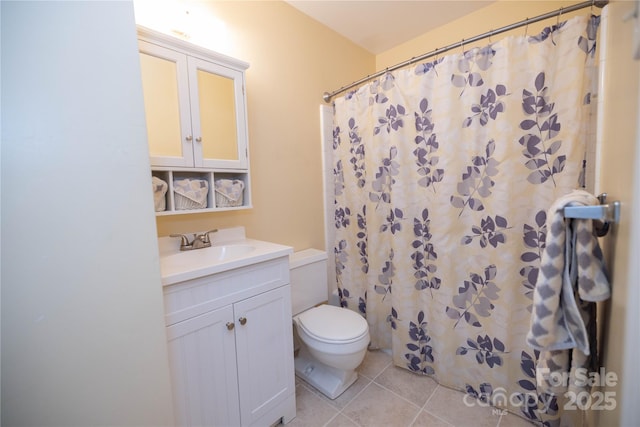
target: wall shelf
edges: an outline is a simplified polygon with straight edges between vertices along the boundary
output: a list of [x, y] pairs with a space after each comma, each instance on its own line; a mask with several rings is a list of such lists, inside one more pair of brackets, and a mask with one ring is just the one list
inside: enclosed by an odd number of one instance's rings
[[[239, 210], [252, 208], [251, 201], [249, 175], [248, 171], [242, 171], [234, 172], [227, 170], [219, 171], [215, 171], [200, 169], [179, 169], [159, 167], [152, 167], [152, 176], [155, 176], [167, 183], [168, 189], [165, 195], [165, 203], [166, 209], [163, 211], [156, 211], [156, 216], [162, 216], [182, 214], [188, 214]], [[174, 181], [177, 179], [200, 179], [206, 181], [209, 188], [207, 196], [206, 207], [198, 209], [180, 209], [176, 200]], [[236, 206], [221, 206], [216, 202], [215, 191], [215, 181], [220, 179], [240, 180], [244, 185], [241, 205]]]

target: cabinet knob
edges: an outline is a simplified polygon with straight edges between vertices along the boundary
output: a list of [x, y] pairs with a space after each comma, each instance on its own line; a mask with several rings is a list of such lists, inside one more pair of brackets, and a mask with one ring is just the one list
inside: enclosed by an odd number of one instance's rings
[[239, 321], [241, 325], [245, 325], [247, 323], [247, 319], [245, 317], [241, 317], [240, 316]]
[[196, 142], [201, 142], [202, 141], [202, 137], [196, 137]]
[[190, 134], [189, 136], [188, 136], [184, 139], [187, 139], [185, 140], [191, 142], [193, 138], [192, 137]]
[[233, 330], [235, 325], [234, 324], [233, 322], [228, 322], [227, 321], [226, 326], [228, 330]]

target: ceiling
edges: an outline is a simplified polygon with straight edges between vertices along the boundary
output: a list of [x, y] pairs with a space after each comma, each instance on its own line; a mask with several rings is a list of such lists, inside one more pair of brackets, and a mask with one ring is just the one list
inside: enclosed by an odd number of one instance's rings
[[284, 0], [292, 6], [374, 54], [378, 54], [412, 39], [431, 30], [488, 5], [494, 1], [476, 0], [414, 0], [410, 1], [376, 0]]

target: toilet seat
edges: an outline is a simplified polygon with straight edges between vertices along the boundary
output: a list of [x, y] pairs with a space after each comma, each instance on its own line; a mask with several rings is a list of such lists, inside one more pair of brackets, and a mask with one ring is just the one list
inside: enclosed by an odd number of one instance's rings
[[327, 305], [325, 304], [306, 311], [297, 316], [297, 323], [309, 336], [318, 341], [331, 344], [346, 344], [358, 341], [368, 334], [368, 325], [365, 319], [360, 315], [355, 312], [348, 309]]

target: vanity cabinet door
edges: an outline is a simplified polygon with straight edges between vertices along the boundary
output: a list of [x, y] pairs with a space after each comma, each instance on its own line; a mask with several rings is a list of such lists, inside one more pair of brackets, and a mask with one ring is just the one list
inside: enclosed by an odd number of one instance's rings
[[192, 128], [189, 98], [188, 65], [187, 58], [185, 54], [150, 43], [139, 40], [140, 59], [143, 88], [147, 133], [151, 164], [157, 166], [194, 167]]
[[240, 426], [240, 418], [235, 341], [234, 333], [237, 324], [232, 326], [229, 322], [233, 322], [233, 309], [230, 305], [186, 320], [167, 327], [169, 355], [174, 396], [174, 407], [177, 426]]
[[293, 363], [293, 344], [290, 285], [286, 285], [239, 302], [234, 304], [234, 317], [236, 325], [236, 339], [239, 387], [241, 399], [241, 415], [242, 425], [252, 425], [274, 407], [278, 405], [287, 405], [287, 399], [294, 403], [289, 416], [285, 416], [285, 423], [295, 415], [295, 401], [291, 396], [295, 395], [295, 385]]

